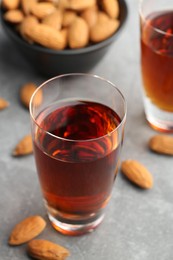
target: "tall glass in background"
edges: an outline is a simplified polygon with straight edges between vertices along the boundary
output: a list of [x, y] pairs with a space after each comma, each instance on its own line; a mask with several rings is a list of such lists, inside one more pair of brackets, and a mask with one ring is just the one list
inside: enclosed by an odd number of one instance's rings
[[144, 91], [144, 101], [146, 117], [150, 125], [155, 129], [164, 132], [173, 132], [173, 0], [142, 0], [140, 4], [141, 38], [141, 67]]
[[[32, 126], [32, 133], [34, 148], [34, 152], [37, 169], [43, 195], [49, 218], [54, 228], [64, 234], [71, 235], [76, 235], [85, 233], [92, 230], [100, 224], [104, 216], [104, 209], [110, 199], [113, 186], [117, 172], [120, 153], [122, 145], [126, 112], [126, 107], [124, 98], [119, 90], [110, 82], [97, 76], [84, 74], [68, 74], [53, 78], [43, 84], [36, 90], [31, 99], [30, 106], [30, 110]], [[42, 103], [38, 105], [38, 98], [42, 97]]]

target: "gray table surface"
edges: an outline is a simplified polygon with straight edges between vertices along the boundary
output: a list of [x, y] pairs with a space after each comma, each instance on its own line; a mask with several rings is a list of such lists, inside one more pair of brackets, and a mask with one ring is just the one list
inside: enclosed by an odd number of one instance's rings
[[[106, 216], [103, 223], [93, 233], [79, 237], [70, 237], [64, 236], [54, 231], [49, 222], [44, 232], [38, 237], [48, 239], [67, 247], [71, 253], [69, 260], [113, 260], [169, 260], [173, 259], [173, 158], [155, 154], [149, 151], [147, 144], [149, 138], [156, 133], [146, 123], [143, 109], [139, 60], [139, 33], [138, 0], [128, 0], [129, 15], [127, 24], [121, 35], [104, 58], [91, 72], [102, 76], [112, 81], [119, 87], [126, 97], [128, 105], [128, 111], [124, 145], [121, 160], [129, 159], [129, 158], [138, 160], [148, 168], [154, 177], [154, 188], [148, 191], [139, 189], [131, 184], [119, 173], [113, 191], [112, 199], [107, 208]], [[19, 55], [0, 27], [0, 96], [11, 102], [9, 108], [0, 112], [0, 237], [0, 259], [5, 260], [29, 259], [26, 253], [26, 246], [10, 247], [7, 244], [8, 237], [13, 226], [24, 218], [37, 213], [47, 219], [46, 212], [42, 202], [40, 189], [36, 173], [33, 155], [21, 158], [12, 158], [11, 153], [18, 140], [30, 131], [29, 112], [19, 103], [19, 89], [25, 83], [30, 81], [41, 84], [45, 79], [32, 70]]]

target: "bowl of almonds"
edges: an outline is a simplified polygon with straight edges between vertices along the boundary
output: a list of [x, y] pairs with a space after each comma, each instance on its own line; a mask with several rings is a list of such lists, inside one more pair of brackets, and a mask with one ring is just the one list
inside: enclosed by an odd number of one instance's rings
[[113, 42], [117, 39], [119, 34], [124, 26], [128, 12], [125, 0], [40, 0], [2, 0], [1, 7], [1, 18], [3, 27], [6, 33], [20, 52], [31, 65], [34, 70], [38, 71], [47, 76], [52, 76], [65, 73], [78, 72], [86, 72], [101, 60]]

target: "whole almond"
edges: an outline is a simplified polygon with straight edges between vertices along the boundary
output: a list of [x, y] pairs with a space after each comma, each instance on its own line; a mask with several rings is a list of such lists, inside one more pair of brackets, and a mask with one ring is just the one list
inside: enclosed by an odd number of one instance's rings
[[22, 138], [16, 146], [14, 150], [13, 151], [12, 155], [17, 157], [18, 156], [22, 156], [30, 154], [33, 152], [32, 138], [31, 135], [26, 135], [26, 136]]
[[102, 0], [102, 2], [103, 10], [107, 13], [109, 17], [114, 19], [117, 18], [118, 18], [119, 14], [119, 4], [117, 0]]
[[32, 216], [25, 219], [14, 227], [11, 234], [9, 238], [9, 245], [20, 245], [29, 241], [39, 235], [44, 229], [46, 225], [46, 223], [44, 219], [42, 217], [38, 216]]
[[62, 25], [63, 15], [61, 10], [56, 10], [56, 11], [49, 15], [45, 17], [42, 21], [42, 23], [54, 28], [54, 29], [59, 30], [61, 29]]
[[75, 48], [80, 48], [84, 47], [88, 44], [89, 40], [89, 28], [86, 22], [83, 18], [78, 17], [78, 18], [75, 19], [69, 28], [69, 44], [70, 48], [74, 49]]
[[53, 28], [45, 24], [38, 24], [34, 26], [28, 25], [28, 27], [25, 27], [25, 29], [24, 34], [30, 39], [34, 42], [35, 42], [43, 46], [48, 48], [57, 50], [61, 50], [65, 48], [67, 44], [66, 40], [61, 32], [56, 30]]
[[68, 9], [70, 7], [69, 2], [69, 0], [58, 0], [57, 7], [58, 5], [58, 9], [59, 8], [62, 10]]
[[68, 42], [68, 28], [64, 28], [60, 31], [62, 35], [62, 38], [63, 36], [66, 43]]
[[68, 10], [64, 12], [63, 16], [62, 25], [63, 27], [67, 27], [70, 26], [76, 17], [77, 16], [76, 12], [69, 10]]
[[8, 10], [17, 9], [19, 5], [20, 1], [21, 0], [2, 0], [2, 4], [3, 8], [7, 9]]
[[15, 23], [14, 24], [22, 22], [23, 18], [24, 20], [24, 16], [22, 12], [23, 11], [17, 10], [10, 10], [6, 12], [3, 17], [5, 18], [3, 19], [11, 23]]
[[[39, 23], [38, 22], [37, 18], [33, 15], [28, 15], [23, 19], [22, 23], [19, 26], [19, 32], [23, 39], [27, 41], [28, 43], [33, 44], [33, 40], [28, 36], [25, 34], [25, 30], [26, 32], [28, 29], [28, 27], [34, 26]], [[27, 101], [27, 105], [28, 107], [28, 103]]]
[[41, 1], [52, 3], [56, 5], [57, 3], [58, 5], [59, 0], [43, 0]]
[[31, 10], [33, 5], [37, 3], [37, 0], [21, 0], [21, 5], [22, 9], [25, 14], [26, 15], [30, 14]]
[[[37, 88], [37, 86], [33, 83], [28, 83], [24, 85], [23, 85], [20, 90], [20, 99], [23, 105], [25, 105], [28, 109], [29, 107], [29, 105], [31, 97], [34, 92]], [[37, 94], [37, 95], [34, 100], [34, 105], [39, 106], [41, 104], [42, 100], [42, 93], [40, 90]]]
[[153, 178], [149, 171], [145, 168], [142, 164], [135, 160], [127, 160], [123, 162], [122, 162], [121, 166], [121, 170], [124, 175], [132, 182], [142, 188], [147, 189], [148, 189], [152, 188], [153, 184]]
[[107, 23], [107, 20], [108, 22], [110, 18], [109, 17], [105, 12], [101, 11], [100, 12], [99, 10], [98, 15], [97, 23]]
[[9, 103], [4, 99], [0, 97], [0, 110], [2, 110], [8, 107], [9, 105]]
[[96, 24], [98, 17], [98, 12], [96, 8], [91, 8], [93, 7], [89, 8], [88, 8], [81, 13], [81, 17], [86, 21], [89, 27], [89, 28]]
[[37, 17], [38, 19], [42, 19], [48, 15], [56, 11], [56, 7], [51, 3], [45, 2], [39, 2], [41, 3], [37, 3], [31, 6], [31, 13]]
[[109, 20], [102, 22], [104, 21], [98, 21], [95, 25], [91, 27], [90, 34], [90, 39], [91, 41], [96, 43], [102, 41], [106, 39], [115, 33], [119, 26], [119, 22], [118, 20], [110, 19]]
[[79, 0], [69, 0], [69, 8], [74, 9], [72, 10], [80, 11], [93, 6], [96, 5], [96, 0], [81, 0], [83, 1]]
[[65, 248], [57, 244], [51, 242], [47, 240], [33, 240], [28, 243], [28, 254], [35, 259], [46, 260], [63, 260], [67, 258], [70, 254], [68, 250]]
[[173, 138], [172, 136], [162, 135], [156, 135], [152, 137], [149, 142], [149, 146], [151, 150], [157, 153], [168, 155], [173, 155]]
[[56, 4], [60, 1], [58, 0], [42, 0], [42, 2], [47, 2], [51, 3]]

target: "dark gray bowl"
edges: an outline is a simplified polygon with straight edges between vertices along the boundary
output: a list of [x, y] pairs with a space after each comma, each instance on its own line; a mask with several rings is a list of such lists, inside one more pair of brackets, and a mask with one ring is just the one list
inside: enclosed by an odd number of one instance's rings
[[6, 33], [14, 44], [23, 57], [30, 63], [35, 70], [47, 76], [54, 76], [60, 74], [78, 72], [87, 72], [98, 63], [108, 50], [110, 46], [118, 37], [124, 26], [127, 16], [128, 12], [127, 5], [125, 0], [119, 0], [120, 8], [120, 26], [114, 35], [107, 39], [101, 42], [84, 48], [73, 50], [68, 49], [59, 51], [48, 49], [35, 44], [31, 45], [22, 39], [15, 31], [11, 25], [3, 20], [3, 12], [1, 8], [2, 25]]

